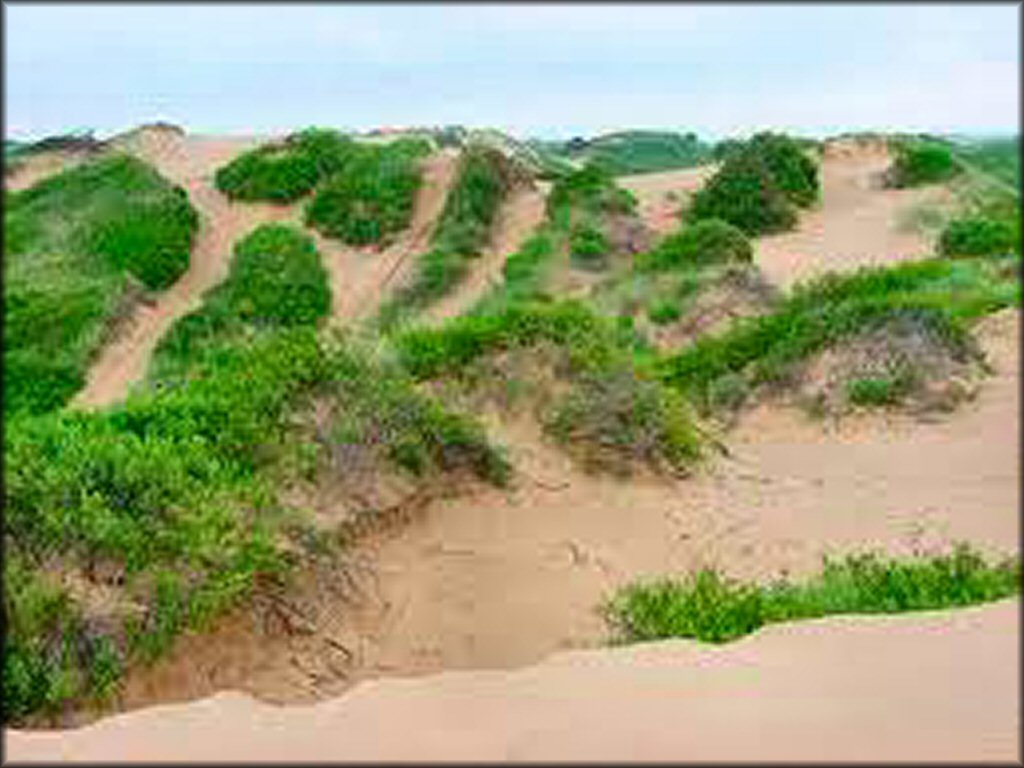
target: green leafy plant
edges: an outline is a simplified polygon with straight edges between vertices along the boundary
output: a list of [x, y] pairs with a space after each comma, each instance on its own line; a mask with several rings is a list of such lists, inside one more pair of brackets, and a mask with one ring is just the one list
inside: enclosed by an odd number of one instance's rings
[[1019, 227], [1015, 233], [1013, 224], [1006, 220], [994, 219], [979, 215], [962, 217], [950, 221], [940, 235], [938, 249], [943, 255], [952, 257], [965, 256], [989, 256], [1012, 252], [1019, 249]]
[[41, 413], [63, 405], [84, 385], [85, 371], [111, 328], [147, 290], [170, 286], [188, 267], [190, 247], [199, 221], [183, 190], [173, 186], [144, 162], [125, 155], [104, 155], [52, 176], [25, 190], [7, 195], [4, 228], [5, 262], [5, 295], [4, 408], [7, 414], [23, 411]]
[[954, 161], [951, 147], [946, 144], [932, 141], [911, 140], [893, 143], [896, 156], [887, 173], [887, 183], [894, 187], [908, 187], [945, 181], [954, 176], [959, 170]]
[[637, 258], [637, 266], [641, 269], [664, 270], [718, 262], [751, 262], [753, 258], [753, 249], [748, 239], [741, 230], [719, 219], [708, 219], [695, 222], [665, 237], [652, 251]]
[[834, 560], [826, 559], [821, 573], [800, 584], [781, 580], [765, 586], [731, 580], [712, 569], [704, 569], [682, 581], [669, 579], [631, 585], [620, 590], [606, 605], [606, 617], [622, 640], [632, 642], [674, 637], [694, 638], [703, 642], [721, 643], [736, 640], [768, 624], [803, 620], [837, 614], [866, 613], [894, 613], [964, 606], [992, 601], [1018, 594], [1021, 587], [1020, 561], [1014, 557], [991, 563], [966, 544], [957, 545], [950, 554], [925, 556], [902, 560], [871, 553]]

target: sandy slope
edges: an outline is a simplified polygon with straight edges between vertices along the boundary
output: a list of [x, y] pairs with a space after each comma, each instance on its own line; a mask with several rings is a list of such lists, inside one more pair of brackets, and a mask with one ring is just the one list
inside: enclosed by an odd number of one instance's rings
[[330, 274], [335, 320], [339, 322], [365, 319], [381, 304], [388, 289], [396, 285], [410, 273], [417, 255], [427, 249], [434, 226], [443, 208], [446, 195], [455, 176], [458, 154], [456, 150], [445, 149], [425, 160], [423, 184], [418, 192], [410, 225], [391, 245], [382, 250], [371, 248], [353, 248], [338, 241], [325, 238], [311, 230]]
[[[559, 650], [599, 646], [607, 640], [605, 624], [594, 608], [618, 586], [638, 578], [688, 572], [703, 565], [716, 565], [741, 578], [770, 578], [784, 571], [796, 576], [817, 570], [822, 555], [881, 548], [900, 555], [966, 540], [994, 554], [1017, 552], [1019, 537], [1019, 313], [1010, 310], [984, 320], [979, 332], [996, 371], [974, 402], [936, 423], [874, 417], [848, 421], [830, 432], [795, 412], [769, 408], [751, 414], [729, 438], [732, 458], [719, 458], [702, 474], [680, 482], [644, 476], [627, 481], [585, 475], [573, 466], [562, 451], [543, 442], [528, 418], [501, 421], [489, 414], [497, 436], [509, 444], [521, 478], [511, 492], [487, 488], [436, 502], [410, 523], [366, 538], [352, 554], [361, 594], [348, 590], [344, 601], [314, 580], [301, 591], [300, 603], [317, 627], [309, 636], [259, 631], [246, 611], [226, 619], [210, 634], [184, 638], [153, 668], [129, 673], [121, 706], [126, 709], [208, 696], [220, 690], [243, 690], [273, 702], [307, 701], [337, 695], [359, 680], [461, 669], [504, 668], [534, 663]], [[336, 654], [337, 642], [348, 648], [352, 657]]]
[[3, 185], [5, 189], [12, 192], [22, 190], [32, 186], [47, 177], [71, 168], [78, 164], [89, 156], [84, 153], [61, 151], [48, 151], [31, 155], [16, 161], [18, 168], [5, 177]]
[[[836, 142], [828, 146], [820, 165], [821, 200], [816, 207], [802, 212], [797, 228], [790, 232], [758, 238], [756, 242], [756, 261], [770, 281], [781, 287], [789, 287], [801, 280], [832, 270], [851, 270], [863, 265], [894, 262], [928, 255], [931, 245], [920, 233], [901, 226], [901, 219], [913, 208], [931, 203], [941, 205], [949, 203], [950, 193], [942, 186], [899, 190], [881, 189], [877, 177], [891, 162], [884, 145]], [[622, 177], [617, 181], [638, 196], [640, 215], [649, 226], [663, 234], [679, 227], [678, 211], [685, 197], [700, 187], [713, 172], [712, 165], [698, 168]], [[681, 199], [672, 200], [665, 195], [675, 191]]]
[[700, 188], [716, 169], [715, 164], [693, 168], [624, 176], [617, 178], [618, 184], [631, 192], [637, 197], [638, 205], [637, 211], [645, 223], [659, 234], [665, 234], [679, 228], [679, 211], [688, 196]]
[[455, 316], [467, 310], [493, 286], [503, 281], [503, 270], [506, 257], [517, 250], [520, 246], [542, 222], [545, 214], [545, 185], [534, 188], [525, 188], [514, 191], [501, 207], [493, 227], [490, 243], [481, 255], [472, 262], [468, 276], [455, 291], [430, 307], [423, 315], [423, 319], [429, 323]]
[[[115, 339], [103, 349], [88, 373], [86, 385], [72, 402], [77, 406], [104, 406], [123, 398], [131, 387], [143, 380], [153, 350], [163, 335], [177, 319], [199, 306], [204, 292], [227, 277], [234, 243], [260, 224], [278, 222], [302, 226], [302, 204], [234, 203], [214, 188], [214, 171], [239, 153], [268, 140], [268, 136], [225, 137], [183, 136], [175, 132], [149, 129], [119, 139], [117, 146], [150, 162], [167, 178], [184, 187], [202, 219], [187, 272], [151, 305], [140, 305]], [[424, 184], [417, 196], [411, 227], [384, 251], [353, 248], [309, 229], [324, 260], [331, 284], [334, 320], [347, 321], [367, 316], [379, 303], [385, 291], [414, 254], [425, 248], [454, 172], [455, 154], [448, 150], [426, 160]]]
[[185, 705], [170, 705], [112, 718], [82, 730], [58, 733], [6, 732], [8, 760], [159, 761], [523, 760], [650, 761], [1019, 761], [1019, 600], [958, 611], [886, 617], [846, 617], [765, 628], [755, 635], [719, 648], [677, 640], [610, 650], [560, 654], [537, 666], [512, 672], [447, 673], [414, 680], [387, 680], [364, 684], [347, 696], [311, 706], [276, 708], [232, 692]]
[[153, 164], [166, 178], [184, 187], [200, 216], [200, 227], [193, 246], [189, 268], [175, 284], [159, 295], [154, 304], [139, 306], [121, 333], [103, 349], [89, 371], [86, 384], [73, 401], [76, 406], [104, 406], [124, 397], [130, 387], [143, 379], [149, 359], [158, 341], [177, 319], [199, 306], [203, 292], [226, 278], [234, 242], [261, 223], [290, 220], [293, 214], [290, 207], [267, 204], [233, 203], [214, 188], [213, 175], [216, 169], [237, 154], [265, 141], [267, 137], [228, 137], [182, 136], [171, 131], [149, 130], [130, 135], [117, 142], [118, 146]]

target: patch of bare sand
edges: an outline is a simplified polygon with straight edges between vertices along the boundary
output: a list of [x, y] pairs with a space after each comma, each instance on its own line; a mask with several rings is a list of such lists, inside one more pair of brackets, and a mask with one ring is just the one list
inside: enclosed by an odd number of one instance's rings
[[428, 249], [433, 229], [442, 211], [457, 168], [458, 151], [453, 149], [444, 149], [426, 159], [423, 166], [423, 183], [417, 193], [411, 225], [391, 244], [382, 250], [374, 248], [353, 248], [338, 241], [325, 238], [314, 230], [310, 230], [322, 255], [330, 276], [335, 322], [348, 322], [367, 318], [380, 306], [388, 291], [410, 275], [416, 255]]
[[453, 672], [412, 680], [379, 680], [361, 685], [349, 695], [312, 706], [278, 708], [236, 693], [224, 693], [192, 704], [163, 706], [109, 719], [78, 731], [46, 732], [6, 731], [7, 758], [14, 761], [344, 761], [555, 760], [614, 761], [1015, 761], [1019, 759], [1019, 600], [1011, 601], [948, 612], [897, 616], [843, 617], [770, 627], [735, 643], [716, 647], [675, 640], [616, 649], [558, 654], [537, 666], [511, 672]]
[[660, 235], [665, 235], [679, 227], [679, 211], [689, 196], [701, 187], [704, 183], [717, 169], [718, 165], [708, 165], [662, 172], [622, 176], [617, 179], [618, 184], [633, 193], [637, 198], [639, 215], [646, 225]]
[[870, 145], [843, 144], [826, 151], [820, 166], [821, 200], [815, 208], [801, 212], [797, 227], [794, 231], [758, 238], [755, 247], [755, 260], [771, 282], [784, 289], [829, 271], [850, 271], [862, 266], [885, 264], [929, 256], [933, 245], [922, 233], [904, 225], [901, 220], [913, 209], [928, 205], [945, 206], [950, 204], [952, 194], [946, 187], [936, 186], [906, 189], [881, 189], [879, 178], [892, 161], [884, 144]]
[[944, 548], [962, 539], [996, 555], [1016, 551], [1019, 539], [1019, 313], [1014, 309], [986, 319], [978, 332], [995, 372], [975, 399], [935, 424], [899, 417], [853, 417], [827, 429], [793, 409], [763, 408], [748, 414], [727, 440], [732, 456], [718, 459], [694, 478], [673, 480], [641, 474], [628, 481], [585, 475], [561, 450], [545, 442], [531, 418], [487, 415], [495, 435], [509, 446], [519, 476], [512, 490], [478, 487], [435, 501], [405, 524], [365, 537], [351, 553], [356, 589], [346, 588], [344, 601], [314, 578], [297, 591], [310, 627], [300, 634], [257, 629], [251, 616], [242, 611], [209, 634], [183, 638], [164, 660], [129, 674], [120, 708], [129, 709], [237, 689], [277, 703], [332, 697], [360, 680], [394, 676], [414, 676], [455, 669], [505, 668], [531, 664], [561, 650], [600, 646], [608, 639], [605, 624], [595, 608], [618, 587], [635, 579], [685, 573], [710, 564], [740, 578], [767, 579], [783, 573], [798, 577], [818, 570], [822, 555], [879, 549], [898, 555]]
[[506, 257], [517, 250], [521, 245], [543, 221], [545, 213], [546, 185], [536, 187], [516, 189], [500, 208], [490, 242], [480, 257], [471, 262], [468, 276], [455, 291], [430, 307], [422, 316], [428, 323], [440, 321], [460, 314], [468, 309], [494, 286], [502, 283], [504, 266]]

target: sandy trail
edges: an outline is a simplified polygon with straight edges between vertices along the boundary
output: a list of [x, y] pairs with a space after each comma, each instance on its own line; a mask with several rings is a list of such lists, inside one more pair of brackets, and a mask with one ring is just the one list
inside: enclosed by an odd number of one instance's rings
[[278, 708], [232, 692], [184, 705], [167, 705], [112, 718], [80, 730], [55, 733], [7, 731], [5, 745], [9, 761], [245, 761], [597, 761], [1019, 761], [1019, 600], [1010, 601], [949, 612], [882, 617], [838, 617], [799, 624], [772, 626], [732, 644], [716, 647], [675, 640], [616, 649], [558, 654], [536, 667], [510, 672], [453, 672], [412, 680], [384, 680], [364, 684], [348, 695], [312, 706]]
[[151, 355], [159, 340], [176, 320], [199, 306], [203, 293], [224, 279], [228, 272], [234, 242], [262, 223], [289, 221], [294, 215], [291, 207], [260, 203], [232, 203], [213, 186], [213, 175], [216, 169], [236, 155], [265, 141], [268, 137], [225, 137], [185, 136], [169, 131], [144, 131], [121, 140], [117, 146], [153, 164], [162, 175], [185, 188], [200, 217], [200, 226], [193, 245], [189, 268], [176, 283], [158, 296], [153, 304], [140, 305], [113, 341], [104, 347], [88, 372], [86, 385], [71, 402], [73, 406], [102, 407], [123, 398], [132, 386], [142, 381]]
[[849, 271], [862, 266], [884, 264], [929, 256], [933, 244], [919, 232], [901, 225], [901, 219], [915, 207], [929, 205], [944, 206], [950, 203], [952, 194], [946, 187], [936, 186], [896, 190], [879, 188], [878, 176], [891, 164], [891, 158], [883, 144], [847, 149], [841, 145], [833, 152], [827, 152], [821, 164], [822, 201], [816, 208], [802, 212], [798, 226], [794, 231], [760, 238], [756, 246], [756, 261], [771, 282], [785, 288], [828, 271]]
[[455, 291], [427, 309], [421, 318], [429, 324], [433, 324], [462, 313], [468, 309], [494, 286], [503, 282], [503, 270], [506, 257], [517, 250], [521, 245], [544, 220], [547, 185], [515, 190], [501, 207], [494, 225], [490, 243], [481, 255], [471, 263], [468, 276]]
[[345, 322], [366, 317], [380, 302], [387, 288], [411, 254], [425, 248], [454, 173], [455, 153], [442, 152], [425, 161], [425, 182], [417, 196], [411, 227], [383, 252], [353, 248], [302, 226], [302, 201], [288, 205], [249, 202], [233, 203], [213, 186], [214, 171], [238, 154], [274, 138], [269, 136], [224, 137], [186, 136], [170, 131], [150, 130], [129, 135], [114, 145], [153, 164], [166, 178], [184, 187], [200, 216], [200, 227], [193, 246], [189, 269], [175, 284], [158, 296], [153, 304], [139, 306], [113, 341], [104, 347], [88, 372], [86, 385], [71, 402], [74, 407], [102, 407], [122, 399], [130, 389], [144, 379], [149, 360], [158, 342], [175, 321], [200, 305], [203, 293], [223, 280], [228, 274], [234, 243], [257, 226], [272, 222], [293, 224], [312, 235], [328, 272], [332, 293], [332, 321]]
[[[300, 590], [319, 627], [313, 636], [299, 638], [254, 630], [254, 621], [245, 611], [227, 619], [211, 634], [184, 637], [156, 666], [128, 674], [121, 709], [206, 697], [220, 690], [243, 690], [272, 702], [303, 702], [338, 695], [357, 682], [381, 677], [421, 675], [456, 669], [507, 668], [533, 664], [560, 650], [599, 647], [607, 641], [606, 626], [595, 608], [619, 586], [636, 579], [684, 573], [712, 564], [740, 578], [768, 579], [784, 572], [796, 577], [819, 569], [821, 555], [877, 549], [904, 555], [965, 540], [994, 555], [1017, 552], [1019, 539], [1019, 313], [1009, 310], [983, 320], [978, 333], [996, 371], [975, 400], [935, 424], [903, 417], [851, 419], [828, 431], [797, 412], [776, 407], [753, 412], [729, 437], [732, 458], [719, 458], [696, 477], [677, 481], [641, 475], [629, 481], [583, 475], [560, 450], [544, 442], [530, 419], [503, 420], [487, 415], [497, 437], [509, 445], [521, 479], [511, 491], [485, 487], [435, 502], [409, 524], [364, 539], [353, 553], [364, 590], [344, 601], [317, 588]], [[331, 657], [334, 641], [347, 646], [352, 658]]]
[[638, 202], [637, 212], [643, 222], [661, 236], [667, 234], [680, 226], [679, 212], [688, 197], [699, 188], [717, 170], [717, 164], [690, 168], [653, 173], [622, 176], [617, 179], [617, 183], [634, 194]]
[[453, 181], [457, 167], [458, 151], [446, 148], [426, 159], [423, 166], [423, 183], [417, 193], [411, 224], [391, 245], [382, 250], [371, 248], [355, 248], [322, 236], [314, 230], [308, 230], [313, 236], [329, 273], [333, 300], [333, 320], [338, 323], [366, 319], [380, 306], [390, 288], [399, 284], [412, 271], [416, 255], [428, 249], [433, 229], [443, 209], [447, 193]]

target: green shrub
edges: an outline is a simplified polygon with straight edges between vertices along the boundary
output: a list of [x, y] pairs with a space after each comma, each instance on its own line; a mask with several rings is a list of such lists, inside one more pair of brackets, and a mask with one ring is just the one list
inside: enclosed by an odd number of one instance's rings
[[948, 555], [920, 556], [902, 561], [873, 554], [853, 555], [839, 561], [826, 559], [822, 573], [800, 584], [780, 580], [768, 586], [733, 581], [708, 568], [683, 581], [669, 580], [630, 585], [619, 591], [607, 605], [606, 616], [623, 640], [634, 642], [673, 637], [693, 638], [706, 642], [721, 643], [738, 639], [768, 624], [855, 613], [891, 613], [959, 607], [997, 600], [1020, 593], [1021, 565], [1015, 557], [991, 564], [967, 545], [960, 544]]
[[884, 406], [896, 404], [906, 392], [909, 384], [904, 378], [888, 376], [882, 377], [869, 377], [853, 379], [847, 383], [847, 396], [852, 404], [865, 406]]
[[819, 188], [816, 166], [795, 141], [783, 135], [762, 133], [741, 144], [731, 145], [719, 169], [693, 197], [685, 216], [691, 222], [703, 219], [720, 219], [733, 225], [750, 236], [791, 229], [796, 221], [796, 206], [808, 206], [816, 199]]
[[158, 343], [151, 366], [159, 377], [184, 369], [193, 364], [209, 349], [235, 341], [249, 332], [305, 325], [314, 326], [329, 314], [331, 298], [327, 275], [311, 238], [295, 228], [283, 225], [269, 224], [258, 227], [237, 243], [228, 278], [208, 292], [201, 307], [180, 319]]
[[216, 188], [233, 199], [244, 200], [266, 200], [278, 202], [290, 202], [309, 193], [318, 182], [344, 168], [356, 146], [352, 141], [333, 131], [311, 128], [287, 137], [283, 142], [267, 144], [242, 154], [216, 171], [215, 180]]
[[646, 256], [638, 259], [638, 266], [643, 269], [669, 269], [721, 262], [750, 262], [754, 259], [752, 246], [741, 230], [723, 221], [716, 219], [708, 219], [694, 222], [667, 236]]
[[653, 304], [649, 310], [648, 314], [651, 321], [657, 325], [665, 325], [677, 321], [681, 316], [681, 311], [678, 302], [670, 300], [660, 300]]
[[354, 245], [380, 243], [408, 226], [413, 210], [415, 194], [421, 183], [421, 173], [416, 161], [417, 155], [404, 144], [397, 142], [389, 145], [362, 147], [350, 156], [343, 171], [332, 176], [319, 187], [306, 209], [306, 224], [315, 227], [326, 235]]
[[726, 375], [744, 374], [752, 385], [782, 380], [794, 364], [827, 347], [876, 325], [908, 318], [931, 329], [940, 338], [946, 339], [951, 349], [967, 349], [967, 334], [961, 321], [1007, 306], [1020, 304], [1020, 290], [1015, 277], [990, 260], [956, 260], [932, 259], [889, 267], [863, 268], [849, 275], [829, 275], [795, 289], [791, 296], [772, 313], [740, 320], [721, 335], [700, 338], [686, 350], [659, 360], [663, 380], [689, 394], [698, 403], [707, 407], [714, 382]]
[[127, 312], [143, 287], [156, 289], [171, 285], [188, 267], [190, 246], [197, 227], [197, 215], [181, 189], [174, 187], [144, 162], [125, 155], [107, 155], [47, 178], [26, 190], [7, 194], [4, 226], [5, 264], [5, 295], [4, 407], [7, 414], [23, 411], [39, 413], [63, 406], [84, 384], [86, 370], [113, 323]]
[[940, 235], [938, 249], [941, 254], [952, 257], [963, 256], [988, 256], [1011, 252], [1019, 247], [1018, 237], [1010, 221], [993, 219], [982, 216], [967, 216], [950, 221]]
[[470, 259], [475, 258], [487, 245], [491, 229], [501, 203], [510, 191], [513, 181], [509, 162], [499, 150], [472, 144], [461, 154], [454, 182], [446, 198], [443, 210], [431, 238], [432, 249], [418, 257], [416, 270], [410, 282], [398, 290], [395, 295], [381, 310], [377, 323], [386, 328], [395, 324], [399, 318], [427, 305], [449, 293], [468, 273]]
[[958, 170], [953, 158], [951, 148], [946, 144], [930, 141], [916, 141], [912, 140], [895, 144], [895, 158], [887, 173], [888, 185], [895, 187], [907, 187], [944, 181], [956, 174]]
[[601, 230], [592, 224], [584, 224], [576, 226], [570, 236], [570, 257], [575, 264], [586, 269], [600, 269], [607, 266], [610, 247], [608, 242]]

